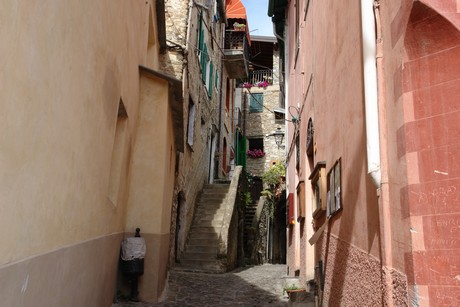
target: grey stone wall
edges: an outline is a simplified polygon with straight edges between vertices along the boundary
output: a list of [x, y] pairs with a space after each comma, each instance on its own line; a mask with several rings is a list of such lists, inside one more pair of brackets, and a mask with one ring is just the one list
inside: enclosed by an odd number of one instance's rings
[[279, 108], [279, 84], [275, 84], [265, 89], [254, 87], [249, 90], [244, 90], [244, 94], [248, 96], [247, 100], [249, 103], [250, 97], [251, 93], [263, 93], [263, 100], [264, 108], [262, 113], [255, 113], [249, 112], [249, 104], [245, 110], [247, 119], [246, 124], [246, 134], [248, 139], [253, 138], [258, 138], [262, 137], [264, 141], [264, 148], [265, 156], [261, 158], [247, 158], [247, 171], [253, 175], [260, 176], [269, 169], [272, 163], [283, 160], [285, 153], [285, 140], [283, 139], [282, 146], [278, 147], [275, 142], [274, 136], [268, 136], [274, 133], [278, 127], [284, 132], [285, 120], [275, 120], [275, 116], [273, 112], [274, 108]]
[[[218, 114], [220, 99], [220, 81], [216, 86], [215, 81], [216, 70], [220, 80], [221, 60], [221, 52], [222, 40], [220, 36], [222, 24], [214, 21], [214, 11], [212, 7], [207, 8], [196, 4], [217, 5], [213, 2], [195, 0], [191, 7], [189, 0], [165, 0], [166, 13], [167, 51], [162, 57], [161, 69], [165, 72], [172, 74], [183, 81], [184, 109], [184, 126], [187, 134], [189, 113], [189, 98], [193, 101], [195, 107], [194, 128], [194, 141], [192, 146], [187, 145], [187, 135], [184, 135], [185, 152], [179, 154], [179, 164], [175, 188], [175, 195], [182, 194], [182, 199], [180, 212], [177, 211], [177, 199], [173, 200], [170, 247], [170, 264], [175, 257], [176, 233], [176, 216], [179, 215], [180, 228], [177, 238], [178, 251], [179, 256], [184, 247], [194, 214], [196, 198], [208, 180], [209, 170], [210, 155], [211, 135], [218, 125]], [[201, 11], [205, 23], [206, 41], [208, 48], [208, 55], [213, 63], [213, 94], [209, 97], [201, 75], [201, 67], [197, 53], [198, 43], [199, 15]]]

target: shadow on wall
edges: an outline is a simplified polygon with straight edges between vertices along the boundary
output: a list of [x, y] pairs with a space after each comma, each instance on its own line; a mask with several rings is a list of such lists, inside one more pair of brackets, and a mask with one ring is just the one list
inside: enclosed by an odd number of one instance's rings
[[[351, 179], [343, 178], [342, 183], [346, 185], [343, 189], [347, 197], [343, 202], [343, 210], [330, 220], [326, 236], [319, 241], [321, 245], [325, 243], [322, 247], [324, 252], [324, 270], [325, 286], [323, 294], [328, 300], [328, 306], [337, 306], [348, 305], [359, 301], [366, 305], [371, 302], [381, 303], [380, 270], [379, 261], [368, 255], [378, 233], [379, 225], [376, 190], [369, 176], [365, 178], [366, 203], [365, 207], [367, 212], [365, 223], [366, 229], [359, 230], [367, 233], [368, 240], [367, 253], [351, 246], [349, 242], [352, 241], [355, 219], [357, 213], [358, 193], [353, 191], [352, 183], [362, 181], [358, 174], [365, 174], [365, 160], [360, 153], [365, 152], [365, 135], [360, 135], [361, 142], [357, 148], [363, 148], [353, 155], [354, 159], [346, 168], [353, 169], [356, 176]], [[340, 226], [337, 238], [331, 235], [332, 224], [340, 218]], [[365, 131], [364, 122], [362, 131]], [[348, 296], [352, 293], [353, 297]]]

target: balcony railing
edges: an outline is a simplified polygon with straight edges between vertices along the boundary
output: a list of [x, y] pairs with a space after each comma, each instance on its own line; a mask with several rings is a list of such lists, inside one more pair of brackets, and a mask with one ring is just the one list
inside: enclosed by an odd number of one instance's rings
[[257, 70], [259, 71], [254, 71], [250, 73], [248, 82], [254, 85], [259, 84], [257, 83], [265, 81], [269, 83], [268, 84], [272, 85], [273, 83], [273, 71], [271, 70]]

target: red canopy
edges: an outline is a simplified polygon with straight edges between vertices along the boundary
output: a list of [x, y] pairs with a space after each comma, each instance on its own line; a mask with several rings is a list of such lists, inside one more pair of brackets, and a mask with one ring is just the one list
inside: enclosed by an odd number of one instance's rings
[[246, 11], [245, 7], [244, 6], [241, 1], [242, 0], [226, 0], [226, 14], [227, 18], [236, 18], [243, 19], [247, 20]]
[[249, 29], [249, 27], [245, 7], [241, 1], [242, 0], [226, 0], [226, 15], [227, 19], [243, 19], [247, 22], [245, 22], [246, 26], [246, 35], [248, 40], [249, 46], [251, 43]]

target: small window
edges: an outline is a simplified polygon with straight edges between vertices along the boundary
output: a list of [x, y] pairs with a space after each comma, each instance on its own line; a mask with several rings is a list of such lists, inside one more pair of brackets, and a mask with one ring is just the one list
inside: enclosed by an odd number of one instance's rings
[[313, 217], [317, 217], [320, 213], [326, 210], [327, 186], [327, 178], [325, 169], [326, 165], [325, 161], [321, 161], [317, 163], [308, 179], [311, 180], [312, 188], [312, 193], [313, 191], [312, 198], [313, 198], [312, 207]]
[[276, 108], [272, 111], [274, 111], [275, 120], [277, 123], [284, 122], [285, 118], [285, 110], [280, 108]]
[[250, 96], [250, 107], [249, 111], [252, 113], [259, 113], [263, 112], [263, 93], [251, 93]]
[[249, 150], [251, 150], [258, 149], [263, 151], [264, 149], [264, 143], [263, 138], [252, 138], [247, 140], [249, 140]]
[[300, 0], [295, 0], [295, 49], [294, 64], [294, 68], [296, 67], [298, 56], [300, 48], [300, 4]]
[[194, 132], [195, 112], [195, 106], [192, 100], [190, 99], [189, 98], [188, 117], [188, 123], [187, 140], [187, 144], [191, 146], [193, 146], [194, 138]]
[[305, 218], [305, 185], [304, 181], [300, 181], [297, 187], [297, 207], [298, 205], [297, 212], [298, 215], [297, 220], [299, 221]]
[[327, 204], [327, 215], [328, 217], [334, 214], [339, 211], [342, 207], [341, 196], [341, 160], [339, 159], [330, 171], [328, 175], [328, 181]]

